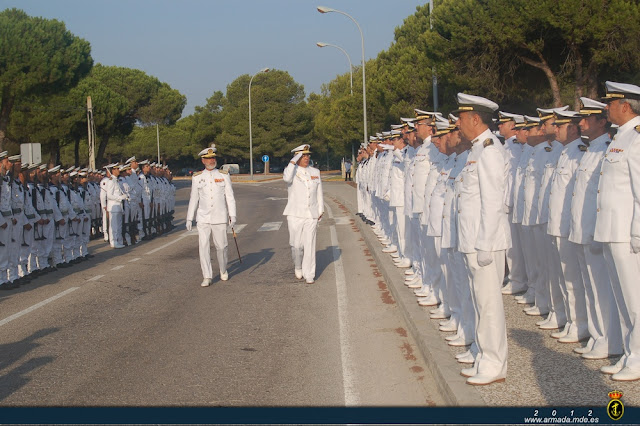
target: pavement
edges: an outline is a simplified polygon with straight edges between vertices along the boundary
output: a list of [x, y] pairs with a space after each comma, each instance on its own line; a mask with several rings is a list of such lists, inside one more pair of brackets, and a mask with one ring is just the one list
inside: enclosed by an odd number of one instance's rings
[[534, 324], [543, 317], [528, 316], [522, 311], [523, 305], [518, 305], [512, 296], [503, 296], [508, 336], [508, 370], [506, 382], [477, 387], [467, 385], [460, 372], [466, 365], [457, 363], [453, 355], [466, 351], [467, 347], [457, 348], [446, 345], [444, 337], [449, 334], [438, 331], [439, 320], [430, 320], [429, 315], [430, 308], [419, 307], [412, 291], [404, 285], [404, 270], [396, 267], [389, 256], [382, 252], [382, 246], [369, 226], [357, 216], [356, 190], [352, 182], [327, 182], [324, 186], [325, 196], [342, 205], [351, 213], [393, 297], [402, 311], [408, 328], [418, 347], [446, 405], [461, 406], [605, 407], [609, 401], [608, 393], [614, 389], [623, 392], [622, 402], [627, 406], [640, 406], [640, 382], [616, 382], [598, 371], [601, 366], [614, 364], [619, 358], [600, 360], [585, 360], [571, 351], [580, 344], [563, 344], [550, 337], [551, 331], [542, 331]]

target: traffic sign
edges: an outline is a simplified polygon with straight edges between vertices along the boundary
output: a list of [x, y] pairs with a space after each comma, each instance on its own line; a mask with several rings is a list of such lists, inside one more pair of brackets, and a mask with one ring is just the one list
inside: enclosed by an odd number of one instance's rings
[[263, 155], [262, 157], [262, 161], [265, 163], [269, 161], [269, 156], [267, 155]]

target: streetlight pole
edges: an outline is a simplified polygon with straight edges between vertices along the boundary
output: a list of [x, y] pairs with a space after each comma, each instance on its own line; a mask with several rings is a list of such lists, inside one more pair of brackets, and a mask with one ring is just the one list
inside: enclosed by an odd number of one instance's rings
[[260, 73], [269, 71], [269, 68], [264, 68], [252, 76], [249, 83], [249, 87], [248, 91], [249, 95], [248, 100], [249, 98], [249, 122], [250, 144], [250, 178], [252, 181], [254, 176], [253, 171], [253, 158], [252, 135], [251, 112], [251, 85], [254, 77]]
[[[434, 64], [432, 68], [432, 87], [433, 97], [434, 111], [438, 111], [438, 86], [436, 69]], [[434, 4], [434, 0], [429, 0], [429, 13], [430, 29], [433, 29], [432, 20], [433, 8]]]
[[325, 13], [334, 12], [345, 15], [353, 21], [356, 25], [359, 31], [361, 36], [362, 50], [362, 66], [363, 100], [363, 109], [364, 143], [366, 144], [368, 139], [367, 130], [367, 119], [366, 96], [365, 69], [365, 60], [364, 39], [362, 31], [360, 26], [356, 20], [351, 16], [344, 12], [330, 8], [322, 6], [318, 6], [317, 9], [320, 13]]
[[350, 58], [346, 51], [342, 48], [336, 45], [330, 44], [329, 43], [317, 42], [317, 46], [322, 48], [323, 47], [332, 47], [336, 48], [340, 50], [344, 53], [348, 60], [350, 67], [350, 77], [351, 95], [353, 95], [353, 82], [352, 63]]

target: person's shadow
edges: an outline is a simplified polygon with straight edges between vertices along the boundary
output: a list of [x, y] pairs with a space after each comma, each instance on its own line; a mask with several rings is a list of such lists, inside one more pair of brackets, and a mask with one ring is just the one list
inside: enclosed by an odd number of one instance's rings
[[[0, 401], [5, 399], [29, 382], [28, 374], [35, 369], [40, 367], [53, 361], [54, 357], [48, 356], [31, 358], [16, 366], [5, 374], [0, 375]], [[0, 345], [0, 371], [5, 370], [18, 363], [24, 358], [34, 349], [40, 346], [37, 340], [60, 330], [56, 328], [47, 328], [36, 332], [20, 341]]]
[[[240, 262], [238, 258], [228, 263], [228, 270], [230, 273], [235, 275], [250, 269], [252, 272], [269, 262], [269, 260], [274, 256], [274, 250], [271, 248], [266, 248], [259, 251], [246, 254], [242, 256], [242, 262]], [[229, 248], [229, 252], [236, 249], [230, 245]], [[215, 250], [212, 252], [215, 257]]]
[[[550, 349], [545, 346], [543, 339], [549, 339], [546, 335], [523, 329], [511, 329], [508, 338], [518, 345], [529, 350], [532, 357], [532, 368], [539, 388], [548, 405], [562, 406], [589, 405], [606, 400], [611, 387], [605, 384], [603, 375], [588, 368], [582, 358]], [[509, 376], [513, 378], [518, 377], [511, 364]], [[581, 395], [580, 400], [575, 399], [578, 391]], [[590, 378], [587, 383], [580, 378]]]
[[[332, 264], [336, 259], [334, 259], [334, 246], [329, 246], [325, 248], [316, 252], [316, 277], [320, 277], [328, 266]], [[342, 250], [338, 247], [338, 260], [342, 254]]]

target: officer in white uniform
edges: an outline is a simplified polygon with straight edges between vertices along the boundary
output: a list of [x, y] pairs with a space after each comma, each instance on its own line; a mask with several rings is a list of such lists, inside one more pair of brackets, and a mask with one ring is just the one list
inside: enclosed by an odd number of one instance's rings
[[497, 266], [500, 262], [504, 268], [505, 251], [511, 244], [508, 220], [503, 205], [506, 171], [502, 144], [489, 128], [493, 115], [498, 111], [498, 104], [481, 97], [459, 93], [457, 97], [460, 115], [458, 123], [462, 137], [472, 141], [472, 147], [465, 166], [460, 173], [462, 181], [458, 207], [458, 248], [465, 256], [471, 275], [473, 304], [476, 310], [476, 341], [478, 353], [473, 367], [462, 370], [461, 375], [468, 377], [467, 383], [473, 385], [485, 385], [504, 380], [507, 372], [507, 340], [505, 318], [501, 290], [502, 283]]
[[640, 293], [638, 289], [638, 278], [640, 274], [640, 198], [640, 87], [630, 84], [609, 82], [606, 85], [607, 93], [606, 97], [608, 118], [610, 122], [619, 126], [618, 130], [607, 150], [601, 169], [596, 224], [594, 239], [604, 243], [604, 252], [616, 302], [619, 310], [624, 348], [624, 354], [615, 365], [602, 367], [601, 371], [606, 374], [612, 374], [612, 380], [631, 381], [640, 379]]
[[115, 164], [111, 169], [111, 177], [106, 186], [107, 207], [107, 211], [109, 215], [109, 239], [111, 247], [118, 249], [125, 247], [123, 243], [122, 225], [124, 210], [123, 203], [127, 198], [122, 189], [118, 181], [120, 170], [119, 164]]
[[287, 217], [290, 237], [289, 241], [291, 246], [296, 278], [300, 279], [304, 278], [307, 284], [313, 284], [315, 279], [316, 259], [316, 236], [318, 223], [322, 218], [324, 211], [324, 206], [320, 171], [316, 168], [309, 166], [310, 154], [310, 146], [306, 144], [294, 148], [291, 152], [295, 154], [283, 172], [283, 179], [288, 185], [288, 201], [283, 214]]
[[202, 272], [204, 277], [201, 286], [206, 287], [211, 284], [213, 275], [211, 263], [210, 247], [212, 237], [216, 250], [220, 273], [220, 279], [224, 281], [228, 280], [227, 263], [228, 257], [227, 224], [234, 228], [236, 221], [236, 205], [230, 177], [228, 173], [217, 169], [216, 148], [214, 144], [198, 153], [206, 169], [193, 174], [191, 193], [186, 220], [186, 229], [191, 231], [194, 218], [196, 220], [199, 238], [199, 255]]

